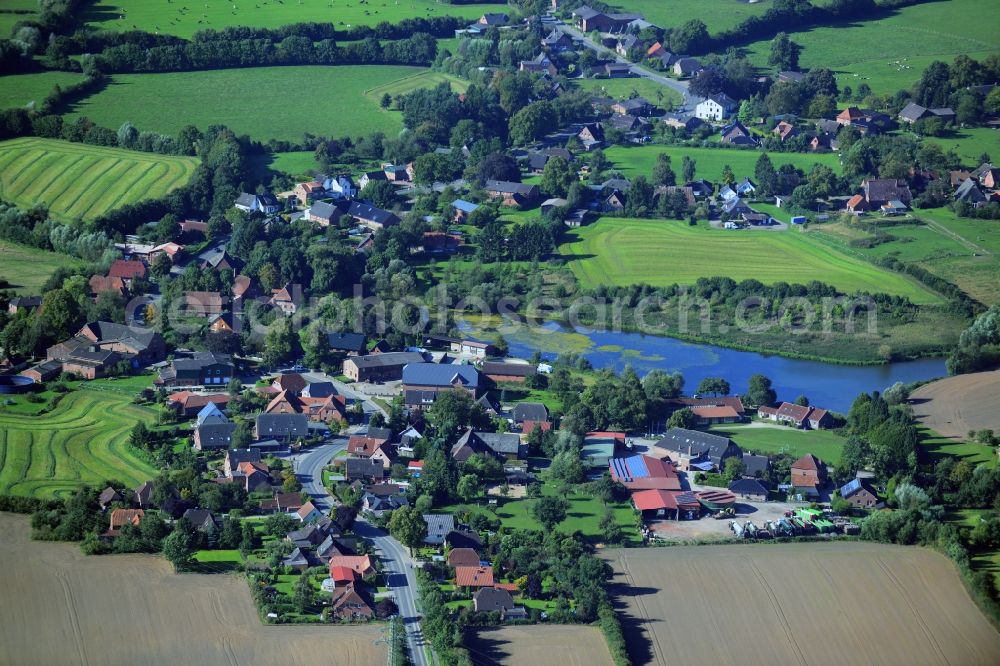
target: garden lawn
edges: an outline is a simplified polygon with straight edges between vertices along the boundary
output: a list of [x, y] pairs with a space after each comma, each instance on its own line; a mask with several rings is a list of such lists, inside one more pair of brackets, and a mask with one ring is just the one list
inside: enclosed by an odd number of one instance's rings
[[0, 408], [0, 493], [33, 497], [48, 498], [66, 496], [83, 484], [98, 484], [110, 479], [117, 479], [132, 488], [154, 477], [157, 471], [138, 456], [128, 443], [129, 432], [138, 420], [152, 421], [153, 413], [149, 409], [133, 405], [130, 398], [110, 392], [83, 388], [65, 395], [52, 412], [37, 416], [9, 413]]
[[196, 571], [209, 574], [216, 573], [228, 573], [237, 569], [242, 563], [242, 556], [238, 550], [201, 550], [194, 553], [193, 558]]
[[668, 3], [661, 0], [618, 0], [607, 4], [619, 11], [643, 13], [645, 19], [660, 27], [667, 28], [677, 27], [692, 19], [698, 19], [705, 23], [711, 35], [733, 27], [749, 17], [761, 15], [772, 6], [772, 2], [764, 1], [751, 4], [737, 0], [672, 0]]
[[731, 438], [744, 452], [779, 453], [787, 453], [796, 458], [810, 453], [835, 466], [839, 463], [846, 438], [832, 431], [826, 430], [803, 430], [782, 426], [773, 426], [755, 423], [745, 425], [729, 424], [712, 427], [710, 431], [716, 434]]
[[[58, 85], [64, 88], [82, 81], [82, 74], [57, 71], [47, 71], [23, 74], [14, 74], [0, 77], [0, 108], [23, 107], [33, 103], [37, 108], [52, 91], [54, 86]], [[12, 15], [0, 13], [0, 32], [2, 32], [2, 21], [3, 17]]]
[[82, 265], [82, 261], [72, 256], [48, 251], [7, 241], [0, 240], [0, 284], [6, 282], [8, 286], [2, 287], [12, 289], [18, 294], [40, 294], [42, 286], [58, 267], [66, 267], [71, 268]]
[[89, 220], [127, 204], [162, 196], [188, 182], [198, 162], [197, 158], [161, 155], [32, 137], [0, 142], [0, 197], [21, 206], [29, 207], [39, 203], [46, 204], [53, 218], [63, 221], [78, 218]]
[[[581, 89], [589, 91], [595, 95], [604, 95], [617, 99], [628, 99], [636, 93], [661, 108], [668, 109], [681, 103], [682, 99], [679, 93], [668, 87], [644, 78], [621, 78], [617, 79], [584, 79], [576, 81], [577, 86]], [[662, 99], [656, 96], [658, 92], [662, 94]]]
[[402, 128], [402, 113], [383, 109], [365, 94], [368, 90], [428, 71], [417, 67], [375, 65], [349, 66], [301, 66], [211, 70], [191, 72], [115, 75], [109, 85], [99, 92], [74, 105], [71, 116], [87, 116], [99, 124], [115, 129], [128, 120], [140, 129], [175, 134], [185, 125], [194, 125], [203, 130], [214, 124], [225, 124], [238, 134], [249, 134], [252, 138], [266, 142], [271, 139], [300, 141], [306, 132], [333, 137], [356, 137], [380, 131], [393, 136]]
[[[605, 511], [605, 507], [601, 500], [589, 496], [570, 492], [566, 497], [570, 503], [566, 519], [555, 527], [566, 534], [578, 531], [588, 540], [596, 542], [604, 541], [599, 525]], [[542, 531], [543, 527], [531, 516], [531, 508], [537, 500], [526, 498], [506, 501], [501, 499], [501, 505], [496, 509], [495, 516], [501, 520], [502, 526], [517, 529]], [[635, 545], [642, 541], [636, 527], [635, 512], [627, 501], [608, 505], [630, 544]], [[451, 513], [466, 511], [491, 515], [490, 511], [483, 506], [458, 504], [441, 509]], [[545, 482], [542, 493], [546, 496], [556, 496], [558, 491], [554, 484]]]
[[275, 153], [272, 159], [268, 165], [270, 169], [286, 173], [295, 177], [311, 177], [319, 168], [313, 151], [296, 151], [292, 152]]
[[190, 38], [196, 31], [208, 29], [220, 30], [232, 26], [275, 27], [304, 22], [333, 22], [338, 30], [345, 30], [354, 25], [375, 25], [382, 22], [395, 23], [408, 18], [446, 16], [477, 18], [485, 12], [505, 11], [505, 4], [443, 4], [430, 0], [398, 0], [364, 3], [354, 0], [257, 0], [245, 3], [228, 0], [210, 0], [189, 5], [182, 2], [165, 3], [161, 0], [98, 1], [85, 13], [88, 24], [96, 29], [117, 31], [140, 30]]
[[815, 279], [830, 284], [847, 294], [862, 291], [906, 296], [917, 303], [938, 303], [941, 298], [905, 276], [890, 272], [812, 241], [797, 230], [782, 232], [726, 231], [674, 221], [605, 217], [590, 225], [567, 233], [567, 242], [560, 246], [560, 254], [569, 260], [571, 269], [584, 286], [647, 284], [654, 286], [690, 284], [703, 277], [724, 276], [739, 281], [753, 278], [769, 285], [780, 281], [805, 284]]
[[[998, 50], [997, 36], [1000, 32], [1000, 13], [986, 10], [981, 0], [951, 0], [947, 2], [928, 2], [899, 9], [886, 18], [830, 25], [789, 33], [792, 40], [801, 45], [800, 68], [804, 71], [814, 67], [828, 67], [837, 74], [840, 85], [848, 85], [855, 89], [862, 83], [866, 83], [877, 93], [891, 94], [900, 89], [908, 89], [919, 79], [924, 68], [934, 60], [951, 62], [956, 54], [967, 54], [978, 59]], [[756, 66], [766, 67], [771, 42], [768, 38], [748, 45], [749, 57]]]
[[[696, 148], [647, 144], [643, 146], [628, 147], [616, 146], [606, 149], [605, 154], [615, 168], [631, 179], [641, 175], [650, 178], [659, 154], [664, 153], [670, 156], [672, 167], [680, 181], [682, 159], [686, 155], [696, 161], [696, 178], [703, 178], [713, 182], [720, 181], [724, 166], [728, 164], [732, 169], [738, 181], [746, 177], [753, 178], [755, 165], [761, 151], [714, 148]], [[823, 164], [840, 173], [839, 157], [833, 153], [819, 154], [773, 153], [768, 155], [776, 168], [785, 163], [790, 163], [808, 173], [815, 163]]]

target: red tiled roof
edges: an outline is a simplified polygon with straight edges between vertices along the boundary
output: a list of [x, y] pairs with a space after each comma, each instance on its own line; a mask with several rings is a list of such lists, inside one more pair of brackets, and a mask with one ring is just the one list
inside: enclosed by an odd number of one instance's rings
[[330, 575], [335, 583], [342, 582], [353, 582], [357, 577], [357, 572], [353, 569], [346, 566], [339, 565], [330, 567]]
[[640, 511], [666, 509], [677, 509], [677, 504], [674, 495], [666, 490], [655, 489], [633, 492], [632, 499], [636, 509]]
[[600, 431], [595, 431], [586, 433], [585, 439], [594, 438], [605, 438], [614, 439], [622, 444], [625, 443], [626, 436], [624, 432]]
[[692, 412], [697, 416], [704, 419], [721, 418], [737, 418], [740, 416], [733, 407], [727, 406], [697, 406], [692, 408]]
[[366, 435], [354, 435], [349, 438], [347, 450], [352, 455], [369, 457], [383, 444], [387, 441], [385, 438], [370, 437]]
[[517, 592], [519, 591], [516, 583], [508, 583], [498, 582], [494, 584], [494, 588], [504, 590], [510, 592]]
[[143, 277], [147, 274], [145, 266], [142, 262], [135, 260], [128, 261], [124, 260], [117, 260], [112, 263], [108, 273], [108, 277], [113, 277], [129, 279], [137, 277]]
[[335, 568], [344, 567], [349, 569], [362, 576], [374, 571], [369, 555], [354, 555], [352, 556], [342, 555], [331, 557], [329, 565], [332, 578], [333, 572]]
[[448, 554], [448, 565], [452, 567], [469, 567], [478, 568], [480, 564], [480, 556], [473, 548], [455, 548]]
[[522, 432], [527, 433], [533, 432], [536, 427], [540, 428], [542, 432], [546, 432], [550, 430], [552, 426], [551, 422], [547, 421], [529, 421], [527, 420], [522, 423]]
[[492, 567], [467, 566], [457, 566], [455, 576], [455, 585], [461, 587], [490, 587], [494, 586], [493, 573]]
[[791, 469], [806, 470], [818, 470], [822, 466], [822, 462], [812, 454], [806, 454], [794, 463], [791, 465]]

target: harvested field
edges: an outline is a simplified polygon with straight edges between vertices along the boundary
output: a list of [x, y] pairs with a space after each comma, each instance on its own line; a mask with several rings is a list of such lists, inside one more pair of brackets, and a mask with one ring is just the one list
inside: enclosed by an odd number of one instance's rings
[[373, 644], [379, 636], [379, 626], [295, 627], [261, 626], [245, 580], [236, 576], [175, 575], [166, 561], [158, 557], [137, 555], [85, 557], [74, 544], [33, 542], [28, 539], [29, 523], [26, 517], [0, 513], [0, 565], [4, 572], [4, 602], [0, 607], [0, 664], [92, 664], [112, 665], [165, 664], [308, 664], [335, 663], [339, 666], [367, 666], [386, 662], [386, 647]]
[[485, 630], [468, 639], [468, 647], [474, 664], [478, 666], [494, 666], [498, 664], [507, 664], [519, 666], [551, 666], [555, 664], [570, 666], [604, 666], [611, 663], [610, 653], [599, 629], [595, 627], [576, 625], [561, 625], [553, 626], [537, 625], [530, 626], [507, 627], [497, 630]]
[[996, 408], [1000, 403], [1000, 370], [949, 377], [920, 387], [911, 396], [915, 415], [920, 422], [942, 436], [965, 440], [969, 430], [993, 429], [1000, 432], [1000, 414]]
[[975, 605], [963, 587], [953, 564], [945, 556], [926, 549], [863, 543], [804, 543], [754, 546], [702, 546], [608, 551], [616, 571], [615, 583], [632, 657], [635, 664], [765, 664], [840, 665], [859, 661], [882, 665], [951, 664], [965, 666], [1000, 663], [1000, 636]]

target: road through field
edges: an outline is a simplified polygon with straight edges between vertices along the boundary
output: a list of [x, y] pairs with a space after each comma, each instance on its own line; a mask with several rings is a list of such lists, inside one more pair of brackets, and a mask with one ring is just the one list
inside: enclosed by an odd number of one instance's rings
[[683, 547], [608, 551], [607, 556], [614, 566], [617, 601], [626, 629], [626, 638], [635, 663], [678, 664], [790, 664], [829, 666], [860, 662], [883, 665], [946, 664], [957, 666], [1000, 664], [1000, 635], [968, 596], [951, 561], [928, 549], [853, 542]]
[[66, 664], [129, 666], [179, 664], [242, 666], [269, 664], [336, 664], [340, 666], [368, 666], [386, 663], [386, 646], [377, 642], [381, 634], [379, 626], [262, 626], [243, 576], [176, 574], [162, 557], [142, 555], [83, 556], [76, 544], [29, 541], [29, 518], [0, 512], [0, 569], [3, 573], [0, 613], [0, 664], [23, 666]]

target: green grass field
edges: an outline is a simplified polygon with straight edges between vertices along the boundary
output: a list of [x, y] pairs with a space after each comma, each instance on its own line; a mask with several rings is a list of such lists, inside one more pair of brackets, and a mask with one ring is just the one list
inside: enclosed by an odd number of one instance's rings
[[47, 498], [63, 496], [84, 483], [97, 484], [106, 479], [118, 479], [132, 487], [155, 476], [155, 469], [136, 456], [128, 447], [128, 434], [135, 422], [152, 416], [150, 410], [130, 404], [131, 398], [109, 391], [81, 389], [64, 396], [54, 410], [41, 416], [8, 413], [0, 406], [0, 493]]
[[926, 428], [919, 428], [921, 437], [919, 454], [932, 462], [936, 462], [944, 456], [951, 456], [967, 461], [974, 467], [984, 463], [991, 466], [996, 465], [997, 457], [993, 447], [975, 443], [962, 442], [940, 436], [935, 432]]
[[397, 23], [406, 18], [445, 16], [477, 18], [485, 12], [503, 11], [507, 5], [496, 4], [450, 5], [427, 0], [375, 0], [365, 3], [355, 0], [258, 0], [246, 3], [229, 0], [210, 0], [189, 5], [182, 2], [165, 2], [161, 0], [119, 0], [96, 2], [87, 12], [86, 19], [92, 27], [105, 30], [141, 30], [189, 38], [197, 31], [207, 29], [219, 30], [233, 26], [274, 27], [303, 22], [333, 22], [341, 31], [355, 25], [375, 25], [381, 22]]
[[[355, 137], [378, 131], [393, 135], [402, 128], [401, 113], [384, 109], [364, 94], [370, 89], [392, 83], [427, 71], [413, 67], [372, 65], [368, 66], [321, 67], [315, 66], [253, 68], [155, 74], [116, 75], [108, 87], [73, 106], [72, 116], [86, 115], [101, 125], [116, 128], [127, 120], [143, 130], [174, 133], [190, 123], [204, 129], [213, 124], [225, 124], [236, 132], [263, 141], [274, 139], [299, 141], [305, 132], [336, 137], [348, 136]], [[172, 113], [162, 113], [163, 108], [170, 108]]]
[[[23, 107], [33, 103], [37, 106], [50, 94], [56, 85], [66, 87], [82, 81], [82, 74], [57, 71], [47, 71], [24, 74], [9, 75], [0, 77], [0, 108]], [[0, 18], [10, 15], [0, 14]], [[2, 23], [0, 23], [0, 30], [2, 30]]]
[[752, 231], [736, 232], [711, 229], [704, 225], [693, 227], [678, 221], [602, 218], [595, 223], [567, 234], [568, 240], [560, 248], [560, 253], [567, 258], [574, 273], [585, 287], [595, 287], [602, 284], [623, 285], [646, 283], [655, 286], [694, 283], [699, 277], [726, 276], [738, 281], [753, 278], [768, 284], [777, 282], [804, 283], [818, 279], [848, 293], [861, 290], [907, 296], [917, 303], [937, 303], [940, 298], [915, 282], [813, 242], [799, 231], [775, 232]]
[[985, 152], [994, 160], [1000, 160], [1000, 130], [984, 127], [982, 128], [962, 128], [955, 131], [952, 135], [943, 137], [928, 137], [923, 140], [939, 144], [945, 150], [955, 150], [965, 164], [972, 166], [978, 166], [980, 156]]
[[[803, 47], [799, 64], [803, 70], [813, 67], [827, 67], [837, 72], [840, 84], [855, 88], [862, 83], [867, 83], [876, 92], [891, 94], [901, 88], [910, 88], [919, 78], [923, 69], [934, 59], [950, 62], [959, 53], [979, 58], [1000, 49], [996, 36], [1000, 33], [1000, 13], [986, 10], [986, 6], [979, 0], [951, 0], [947, 2], [930, 2], [899, 9], [890, 17], [878, 20], [826, 26], [790, 33], [792, 39]], [[747, 46], [753, 64], [765, 68], [771, 40], [762, 40]]]
[[710, 33], [715, 33], [733, 27], [749, 17], [760, 15], [772, 6], [770, 2], [763, 1], [752, 4], [738, 0], [672, 0], [668, 3], [661, 0], [617, 0], [608, 4], [623, 11], [642, 13], [646, 20], [665, 28], [676, 27], [691, 19], [699, 19], [705, 23]]
[[[586, 538], [593, 541], [601, 541], [602, 537], [599, 523], [605, 512], [605, 507], [601, 500], [586, 495], [572, 494], [566, 497], [570, 503], [566, 519], [555, 528], [561, 532], [568, 533], [578, 531]], [[495, 514], [500, 520], [503, 526], [513, 529], [542, 530], [542, 526], [534, 519], [530, 512], [532, 505], [538, 500], [524, 498], [515, 500], [502, 501]], [[628, 502], [608, 504], [629, 542], [635, 544], [640, 543], [640, 537], [636, 529], [635, 512]], [[491, 514], [485, 507], [476, 505], [455, 504], [441, 509], [451, 513], [469, 512]], [[543, 486], [543, 496], [554, 496], [557, 492], [555, 486], [546, 482]]]
[[[747, 176], [753, 177], [755, 164], [760, 155], [759, 151], [668, 146], [648, 145], [630, 147], [616, 146], [608, 148], [605, 153], [616, 169], [631, 178], [640, 175], [650, 178], [659, 153], [665, 153], [670, 156], [673, 168], [679, 177], [683, 155], [689, 156], [696, 161], [696, 177], [716, 182], [720, 181], [724, 166], [729, 164], [738, 181]], [[838, 155], [832, 153], [818, 154], [776, 153], [769, 155], [776, 168], [785, 163], [790, 163], [808, 173], [814, 163], [824, 164], [839, 172], [840, 168]]]
[[37, 203], [47, 204], [54, 219], [65, 220], [75, 218], [92, 219], [108, 211], [143, 199], [159, 197], [185, 184], [192, 174], [198, 162], [195, 158], [160, 155], [39, 138], [20, 138], [0, 143], [0, 196], [19, 205], [31, 206]]
[[312, 151], [297, 151], [293, 152], [276, 153], [268, 166], [275, 171], [280, 171], [296, 177], [305, 177], [310, 175], [319, 168]]
[[[662, 108], [667, 109], [681, 102], [681, 95], [670, 88], [644, 78], [622, 78], [618, 79], [583, 79], [575, 82], [579, 88], [590, 91], [595, 95], [605, 95], [617, 99], [627, 99], [635, 92]], [[657, 96], [657, 92], [662, 93], [662, 101]]]
[[[0, 39], [5, 39], [12, 36], [13, 28], [16, 23], [20, 21], [35, 20], [38, 16], [37, 11], [39, 7], [35, 0], [2, 0], [0, 3]], [[30, 13], [19, 13], [24, 10], [30, 10]], [[13, 12], [18, 9], [18, 13]]]
[[730, 438], [746, 452], [751, 451], [758, 453], [787, 453], [797, 458], [810, 453], [835, 466], [839, 463], [845, 438], [831, 431], [825, 430], [802, 430], [781, 426], [739, 425], [733, 424], [711, 427], [711, 432]]
[[850, 248], [846, 244], [855, 239], [867, 238], [871, 235], [856, 227], [839, 222], [813, 226], [809, 235], [830, 243], [846, 253], [868, 257], [895, 257], [901, 260], [915, 263], [951, 282], [973, 297], [988, 305], [1000, 302], [1000, 239], [995, 232], [994, 221], [959, 218], [950, 210], [943, 208], [918, 210], [914, 214], [928, 224], [886, 227], [884, 231], [897, 239], [871, 248]]
[[65, 266], [71, 268], [81, 264], [80, 260], [74, 257], [5, 241], [0, 241], [0, 280], [6, 281], [17, 294], [39, 294], [42, 286], [57, 268]]
[[459, 77], [441, 72], [424, 71], [422, 72], [367, 89], [364, 94], [370, 100], [378, 104], [386, 93], [391, 96], [404, 95], [420, 88], [432, 88], [442, 83], [448, 83], [453, 91], [461, 93], [466, 91], [469, 86], [469, 82]]

